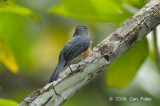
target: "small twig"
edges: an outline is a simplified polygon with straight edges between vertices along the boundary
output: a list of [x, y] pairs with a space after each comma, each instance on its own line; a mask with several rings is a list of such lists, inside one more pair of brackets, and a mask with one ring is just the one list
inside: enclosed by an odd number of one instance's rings
[[160, 56], [158, 50], [157, 38], [157, 34], [156, 27], [153, 31], [153, 35], [154, 43], [155, 51], [156, 59], [159, 72], [160, 70]]

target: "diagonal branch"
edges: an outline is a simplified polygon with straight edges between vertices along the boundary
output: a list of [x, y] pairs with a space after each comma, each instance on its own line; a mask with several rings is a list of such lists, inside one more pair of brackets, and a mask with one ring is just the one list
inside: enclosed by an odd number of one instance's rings
[[[96, 77], [96, 75], [103, 71], [107, 69], [109, 65], [124, 54], [139, 41], [144, 37], [153, 29], [160, 23], [160, 1], [158, 0], [155, 0], [151, 1], [145, 6], [136, 14], [124, 24], [114, 32], [96, 46], [95, 46], [86, 59], [78, 64], [74, 65], [71, 66], [73, 71], [75, 72], [71, 73], [69, 69], [67, 69], [63, 72], [58, 80], [48, 84], [44, 87], [33, 92], [20, 103], [19, 106], [24, 106], [28, 105], [33, 106], [54, 106], [58, 106], [62, 104], [68, 99], [79, 89]], [[59, 94], [57, 95], [55, 94], [55, 90]]]

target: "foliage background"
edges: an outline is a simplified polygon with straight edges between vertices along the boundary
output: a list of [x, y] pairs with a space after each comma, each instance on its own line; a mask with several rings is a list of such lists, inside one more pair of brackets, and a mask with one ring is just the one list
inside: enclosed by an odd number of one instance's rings
[[[90, 35], [93, 42], [93, 47], [105, 38], [117, 28], [126, 20], [138, 11], [148, 1], [144, 0], [111, 0], [113, 1], [105, 0], [83, 0], [79, 1], [71, 0], [16, 0], [15, 4], [22, 7], [28, 8], [30, 10], [27, 15], [23, 9], [18, 9], [18, 15], [15, 11], [17, 7], [13, 6], [10, 11], [2, 11], [1, 7], [4, 9], [0, 1], [0, 33], [1, 37], [0, 43], [4, 49], [0, 48], [0, 53], [3, 53], [9, 50], [9, 54], [13, 56], [13, 59], [8, 58], [8, 54], [6, 57], [0, 54], [4, 59], [0, 59], [0, 99], [0, 106], [2, 105], [11, 106], [5, 99], [10, 99], [14, 106], [15, 105], [14, 101], [19, 102], [31, 92], [45, 85], [48, 81], [53, 71], [57, 64], [60, 51], [64, 45], [73, 35], [74, 29], [77, 25], [84, 25], [88, 26]], [[102, 73], [90, 83], [80, 90], [63, 105], [66, 106], [102, 106], [131, 106], [136, 104], [138, 106], [157, 106], [160, 102], [160, 75], [156, 64], [154, 52], [155, 51], [153, 45], [152, 36], [151, 33], [148, 37], [139, 43], [120, 59], [113, 63], [107, 71]], [[125, 102], [109, 101], [109, 97], [128, 97], [134, 97], [138, 98], [143, 97], [153, 98], [151, 102], [141, 101], [133, 102], [128, 100]], [[19, 68], [19, 72], [15, 75], [14, 69], [8, 67], [15, 67]], [[7, 58], [9, 62], [9, 65], [4, 64]], [[9, 0], [7, 1], [11, 2], [14, 0]], [[2, 43], [2, 38], [5, 43]]]

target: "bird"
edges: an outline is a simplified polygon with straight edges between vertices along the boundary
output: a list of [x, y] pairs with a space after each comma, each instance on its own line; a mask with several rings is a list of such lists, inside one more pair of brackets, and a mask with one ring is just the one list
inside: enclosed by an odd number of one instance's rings
[[49, 82], [52, 82], [58, 79], [59, 75], [64, 67], [68, 65], [68, 66], [72, 72], [72, 70], [70, 66], [71, 64], [75, 64], [83, 60], [87, 57], [88, 57], [88, 55], [91, 49], [91, 44], [92, 42], [90, 37], [88, 33], [88, 29], [87, 27], [82, 25], [78, 25], [75, 29], [75, 31], [72, 38], [66, 43], [60, 53], [59, 57], [59, 61], [57, 66], [54, 72], [50, 78]]

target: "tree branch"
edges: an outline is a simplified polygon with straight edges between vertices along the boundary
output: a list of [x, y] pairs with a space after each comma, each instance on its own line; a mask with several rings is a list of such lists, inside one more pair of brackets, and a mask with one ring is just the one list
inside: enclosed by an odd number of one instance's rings
[[[58, 106], [62, 104], [68, 99], [79, 89], [96, 77], [96, 75], [105, 70], [106, 70], [109, 65], [124, 54], [125, 53], [139, 41], [145, 36], [160, 23], [160, 1], [158, 0], [153, 0], [155, 1], [151, 1], [145, 6], [136, 14], [124, 24], [114, 32], [96, 46], [95, 46], [86, 59], [78, 64], [73, 65], [71, 66], [73, 71], [75, 72], [71, 73], [69, 69], [67, 69], [63, 72], [61, 74], [59, 79], [58, 80], [48, 84], [42, 88], [37, 90], [33, 92], [20, 103], [19, 106], [24, 106], [28, 105], [33, 106], [54, 106]], [[59, 94], [57, 95], [55, 94], [55, 90]]]

